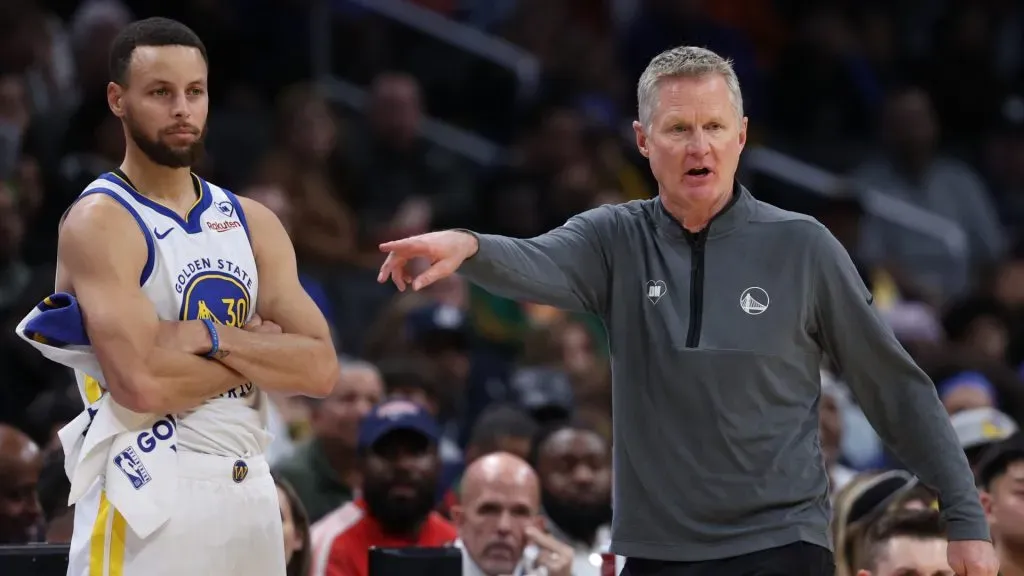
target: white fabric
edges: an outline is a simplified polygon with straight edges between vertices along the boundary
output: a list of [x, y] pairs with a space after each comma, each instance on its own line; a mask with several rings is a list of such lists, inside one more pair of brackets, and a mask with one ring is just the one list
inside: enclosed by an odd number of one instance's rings
[[[111, 509], [103, 513], [101, 486], [97, 482], [75, 508], [75, 527], [70, 549], [68, 576], [171, 576], [196, 575], [283, 576], [285, 572], [284, 546], [277, 491], [269, 472], [269, 467], [262, 457], [243, 459], [248, 473], [241, 482], [234, 482], [235, 458], [186, 453], [179, 457], [179, 475], [176, 480], [178, 500], [168, 521], [149, 538], [142, 538], [130, 528], [125, 529]], [[95, 572], [90, 571], [91, 564], [97, 567]]]
[[[71, 483], [70, 504], [75, 504], [92, 489], [105, 489], [111, 504], [120, 512], [137, 538], [158, 535], [161, 527], [184, 506], [191, 506], [187, 495], [177, 494], [179, 459], [187, 453], [210, 454], [236, 459], [262, 454], [271, 437], [266, 430], [268, 398], [250, 383], [214, 398], [190, 412], [176, 415], [137, 414], [121, 406], [107, 393], [102, 370], [90, 346], [51, 346], [26, 337], [25, 324], [42, 311], [34, 307], [16, 329], [18, 334], [49, 359], [74, 369], [79, 392], [87, 409], [58, 433], [65, 451], [65, 468]], [[160, 319], [171, 321], [209, 317], [223, 324], [244, 325], [256, 307], [259, 278], [242, 214], [234, 207], [227, 192], [204, 181], [203, 192], [208, 208], [193, 217], [200, 225], [190, 234], [183, 224], [132, 193], [127, 184], [109, 173], [91, 183], [82, 194], [102, 192], [133, 208], [146, 228], [142, 231], [153, 243], [152, 271], [140, 287], [153, 304]], [[197, 523], [192, 530], [205, 531], [209, 526]], [[276, 509], [271, 518], [280, 521]], [[195, 573], [212, 573], [205, 569]]]
[[[153, 304], [160, 319], [169, 320], [195, 319], [199, 310], [210, 312], [215, 320], [225, 324], [245, 324], [256, 308], [259, 284], [255, 260], [241, 214], [235, 210], [227, 193], [213, 184], [205, 183], [203, 194], [209, 194], [210, 205], [199, 217], [200, 231], [189, 233], [175, 220], [133, 194], [127, 184], [110, 174], [96, 180], [86, 187], [84, 194], [102, 190], [115, 195], [134, 209], [142, 219], [154, 244], [154, 259], [152, 272], [141, 288]], [[257, 412], [248, 408], [258, 408], [259, 398], [249, 383], [226, 393], [191, 412], [178, 416], [179, 447], [183, 450], [227, 456], [263, 453], [270, 439]], [[232, 323], [231, 314], [237, 317], [239, 311], [225, 307], [224, 299], [243, 300], [244, 313]]]

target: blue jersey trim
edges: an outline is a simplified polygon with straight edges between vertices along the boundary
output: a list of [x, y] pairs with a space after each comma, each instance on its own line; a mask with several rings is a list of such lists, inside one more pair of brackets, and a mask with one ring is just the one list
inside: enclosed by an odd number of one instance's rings
[[185, 220], [177, 213], [136, 191], [131, 184], [113, 173], [108, 172], [100, 176], [100, 179], [113, 183], [127, 190], [136, 201], [170, 219], [180, 226], [187, 234], [194, 234], [202, 232], [201, 223], [202, 216], [212, 203], [212, 196], [207, 182], [198, 176], [192, 175], [199, 183], [199, 196], [186, 215]]
[[221, 189], [232, 204], [244, 229], [251, 246], [252, 244], [251, 234], [244, 211], [238, 198], [236, 195], [226, 189], [222, 188]]
[[140, 277], [140, 286], [143, 286], [152, 274], [155, 264], [155, 243], [148, 226], [134, 207], [114, 191], [107, 189], [91, 189], [80, 195], [78, 199], [94, 194], [104, 194], [116, 201], [130, 213], [136, 221], [144, 236], [147, 247], [147, 260]]

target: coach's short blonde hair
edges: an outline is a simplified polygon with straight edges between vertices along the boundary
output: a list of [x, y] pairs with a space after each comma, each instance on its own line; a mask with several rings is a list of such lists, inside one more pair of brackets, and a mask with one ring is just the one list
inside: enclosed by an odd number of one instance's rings
[[660, 80], [667, 77], [701, 77], [709, 75], [721, 75], [725, 81], [730, 93], [730, 98], [738, 116], [743, 118], [743, 101], [738, 78], [732, 66], [732, 62], [705, 48], [690, 46], [680, 46], [661, 53], [653, 58], [639, 79], [637, 92], [639, 121], [647, 128], [651, 126], [654, 110], [657, 103], [657, 88]]

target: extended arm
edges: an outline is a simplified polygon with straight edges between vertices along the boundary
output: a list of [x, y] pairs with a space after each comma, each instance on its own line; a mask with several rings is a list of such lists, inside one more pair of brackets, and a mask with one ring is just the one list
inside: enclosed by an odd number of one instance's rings
[[337, 380], [338, 364], [328, 325], [319, 309], [301, 286], [298, 277], [295, 253], [286, 231], [274, 214], [257, 202], [242, 197], [241, 201], [249, 224], [260, 281], [260, 288], [256, 311], [263, 319], [271, 321], [281, 327], [283, 333], [275, 334], [254, 332], [232, 327], [218, 326], [221, 354], [217, 357], [222, 363], [245, 376], [264, 390], [296, 393], [312, 396], [326, 396]]
[[531, 239], [519, 239], [483, 234], [475, 234], [479, 244], [478, 252], [462, 264], [458, 272], [471, 281], [496, 294], [513, 299], [544, 304], [575, 311], [583, 311], [600, 314], [604, 311], [611, 281], [611, 263], [602, 239], [615, 240], [615, 216], [611, 207], [605, 206], [585, 212], [570, 219], [566, 224], [547, 233]]
[[193, 409], [207, 400], [246, 382], [241, 375], [218, 363], [184, 351], [158, 346], [158, 340], [162, 327], [155, 309], [139, 287], [139, 278], [147, 257], [144, 239], [133, 217], [108, 196], [96, 194], [80, 200], [70, 211], [61, 229], [58, 250], [59, 283], [70, 287], [80, 304], [86, 329], [110, 394], [120, 404], [133, 411], [149, 413], [174, 413]]
[[856, 271], [848, 254], [831, 234], [822, 229], [820, 237], [814, 239], [816, 252], [815, 274], [816, 329], [820, 343], [846, 380], [868, 419], [884, 441], [894, 452], [923, 482], [939, 491], [942, 515], [948, 523], [949, 540], [988, 540], [989, 532], [967, 460], [958, 442], [948, 416], [930, 379], [913, 361], [871, 305], [870, 295]]

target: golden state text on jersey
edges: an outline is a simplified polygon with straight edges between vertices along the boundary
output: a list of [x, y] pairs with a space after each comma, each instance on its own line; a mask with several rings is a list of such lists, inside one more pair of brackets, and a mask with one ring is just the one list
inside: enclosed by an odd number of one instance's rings
[[[147, 250], [147, 261], [140, 277], [140, 287], [153, 304], [161, 320], [180, 321], [208, 319], [221, 326], [243, 328], [253, 315], [258, 297], [259, 279], [245, 215], [239, 200], [230, 192], [193, 175], [196, 201], [184, 217], [141, 194], [122, 172], [116, 171], [103, 175], [88, 186], [82, 195], [104, 194], [116, 201], [133, 216], [142, 232]], [[268, 439], [259, 410], [260, 396], [252, 383], [246, 383], [208, 401], [189, 413], [177, 415], [178, 449], [229, 456], [260, 453]]]

